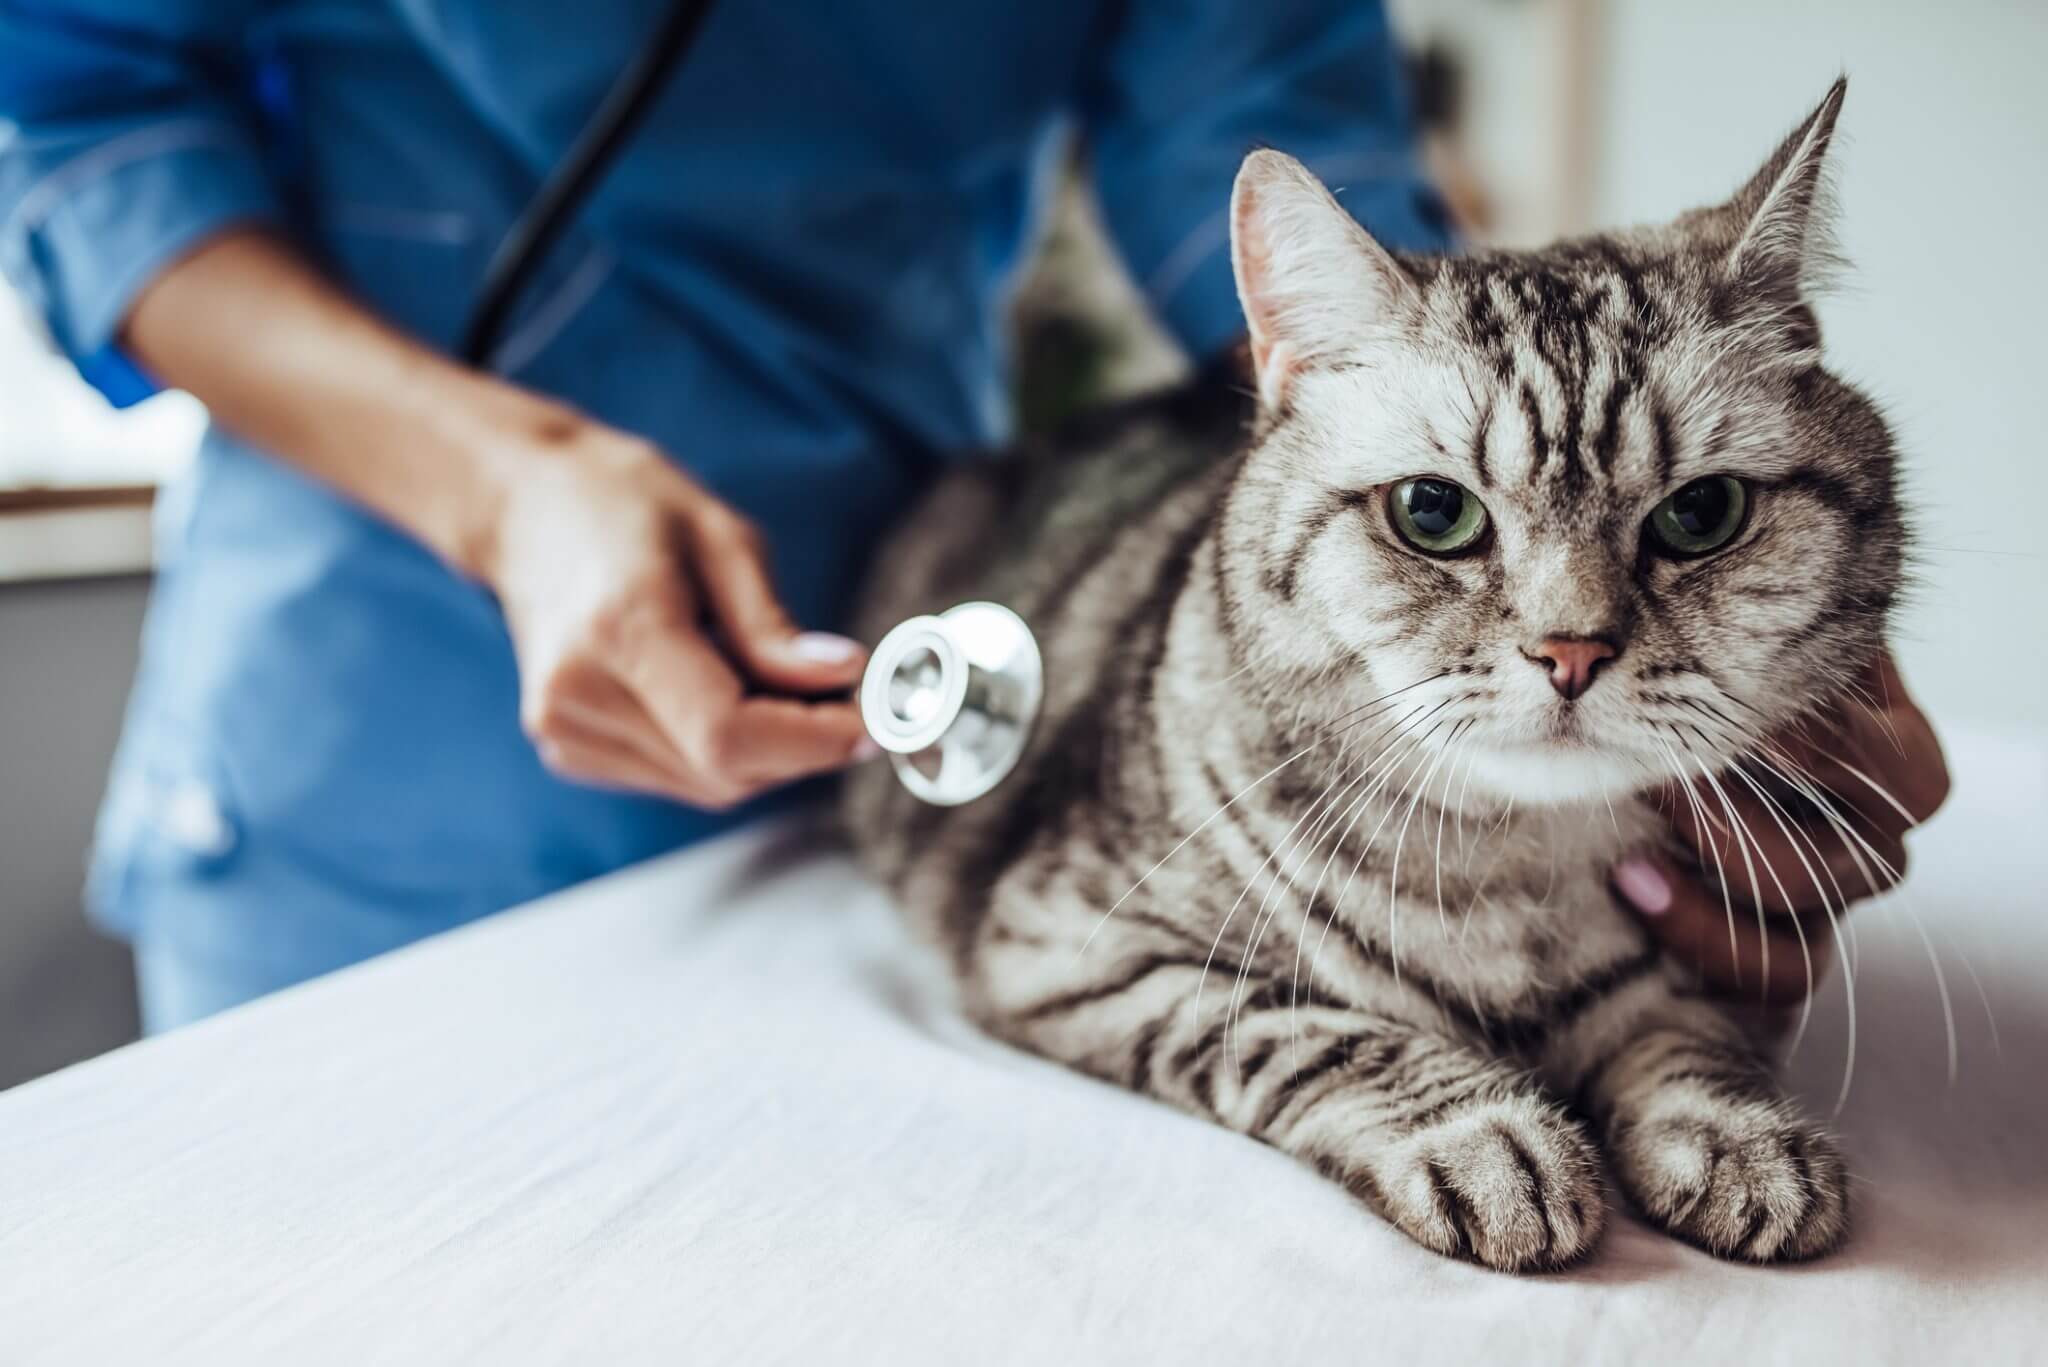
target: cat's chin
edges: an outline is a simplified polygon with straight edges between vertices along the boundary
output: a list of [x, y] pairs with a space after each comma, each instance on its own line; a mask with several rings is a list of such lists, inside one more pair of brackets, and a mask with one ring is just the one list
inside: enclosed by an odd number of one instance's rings
[[1500, 798], [1531, 805], [1566, 805], [1617, 798], [1637, 791], [1644, 787], [1645, 771], [1643, 761], [1626, 753], [1579, 742], [1540, 740], [1519, 744], [1489, 746], [1472, 761], [1472, 785]]

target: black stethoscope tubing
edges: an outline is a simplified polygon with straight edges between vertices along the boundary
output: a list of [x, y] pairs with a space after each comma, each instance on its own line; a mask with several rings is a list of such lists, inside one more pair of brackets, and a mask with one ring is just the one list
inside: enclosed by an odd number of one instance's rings
[[548, 175], [492, 255], [461, 339], [459, 355], [473, 366], [487, 367], [521, 296], [567, 226], [588, 199], [699, 37], [713, 0], [677, 0], [650, 41], [621, 72], [560, 162]]

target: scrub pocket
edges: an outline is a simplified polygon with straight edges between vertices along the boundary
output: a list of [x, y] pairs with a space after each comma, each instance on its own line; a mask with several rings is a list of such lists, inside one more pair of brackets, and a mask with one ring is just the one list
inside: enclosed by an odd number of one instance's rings
[[111, 933], [138, 940], [149, 937], [147, 884], [160, 881], [205, 882], [222, 877], [234, 862], [243, 840], [242, 824], [232, 788], [216, 748], [202, 743], [195, 732], [163, 716], [133, 716], [116, 758], [98, 820], [87, 876], [86, 903], [91, 920]]

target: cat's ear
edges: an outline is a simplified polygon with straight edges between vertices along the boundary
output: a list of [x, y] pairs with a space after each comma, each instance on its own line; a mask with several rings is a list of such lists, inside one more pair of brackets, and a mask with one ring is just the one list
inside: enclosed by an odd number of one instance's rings
[[1727, 206], [1735, 237], [1723, 263], [1735, 282], [1758, 298], [1779, 308], [1802, 308], [1808, 295], [1839, 265], [1833, 234], [1834, 205], [1826, 165], [1826, 157], [1846, 91], [1846, 77], [1836, 79], [1817, 108], [1787, 137]]
[[1232, 262], [1239, 296], [1249, 329], [1251, 353], [1262, 403], [1275, 410], [1283, 403], [1291, 376], [1354, 351], [1385, 330], [1414, 285], [1390, 255], [1338, 203], [1316, 177], [1291, 156], [1263, 148], [1248, 155], [1235, 180], [1231, 203]]

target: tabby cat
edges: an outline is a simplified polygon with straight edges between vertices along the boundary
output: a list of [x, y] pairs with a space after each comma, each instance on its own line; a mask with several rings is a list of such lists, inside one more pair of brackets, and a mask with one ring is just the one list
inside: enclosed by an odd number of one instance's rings
[[1823, 1254], [1845, 1234], [1847, 1177], [1835, 1143], [1781, 1093], [1761, 1052], [1611, 898], [1607, 871], [1628, 851], [1669, 839], [1646, 790], [1726, 769], [1763, 735], [1824, 704], [1835, 681], [1881, 647], [1905, 548], [1890, 436], [1873, 403], [1823, 368], [1810, 295], [1828, 252], [1823, 162], [1845, 88], [1840, 82], [1732, 199], [1658, 227], [1605, 233], [1530, 251], [1419, 258], [1384, 250], [1300, 164], [1274, 150], [1248, 156], [1231, 198], [1233, 256], [1257, 393], [1207, 381], [1101, 419], [1073, 440], [954, 475], [901, 528], [871, 585], [865, 631], [974, 597], [1010, 604], [1035, 628], [1048, 662], [1048, 695], [1021, 768], [991, 795], [958, 809], [921, 806], [879, 765], [856, 777], [847, 799], [860, 850], [954, 967], [968, 1011], [999, 1038], [1216, 1121], [1314, 1164], [1426, 1247], [1504, 1269], [1556, 1268], [1587, 1255], [1603, 1229], [1605, 1172], [1654, 1224], [1723, 1256], [1764, 1262]]

